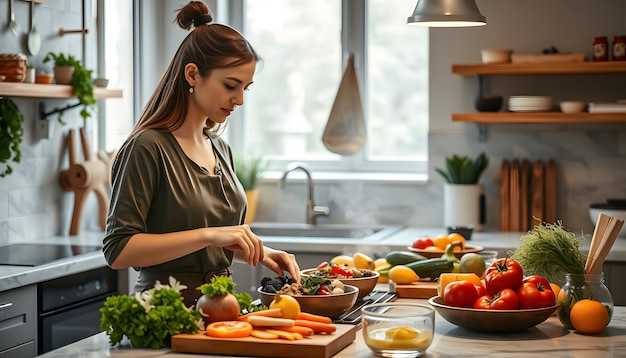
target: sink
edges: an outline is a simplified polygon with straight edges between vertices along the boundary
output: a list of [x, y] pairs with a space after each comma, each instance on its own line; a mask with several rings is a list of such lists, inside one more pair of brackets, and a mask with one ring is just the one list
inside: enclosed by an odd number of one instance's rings
[[253, 223], [249, 225], [252, 231], [258, 236], [281, 237], [298, 237], [321, 238], [367, 239], [381, 239], [396, 232], [402, 228], [401, 226], [367, 225], [335, 224], [315, 224], [283, 223]]

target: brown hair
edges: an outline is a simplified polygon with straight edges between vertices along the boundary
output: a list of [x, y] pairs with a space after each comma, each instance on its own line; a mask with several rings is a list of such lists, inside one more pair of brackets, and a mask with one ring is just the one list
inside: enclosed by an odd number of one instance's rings
[[[200, 1], [191, 1], [186, 5], [179, 9], [174, 22], [184, 29], [192, 30], [182, 42], [148, 102], [144, 108], [131, 135], [143, 129], [166, 129], [172, 131], [178, 129], [182, 124], [186, 115], [189, 92], [189, 85], [185, 79], [184, 68], [189, 62], [197, 65], [201, 77], [206, 77], [215, 69], [233, 67], [248, 63], [252, 61], [260, 61], [260, 58], [243, 35], [236, 30], [228, 26], [211, 22], [212, 18], [208, 6]], [[215, 133], [219, 132], [219, 127], [207, 117], [206, 129]]]

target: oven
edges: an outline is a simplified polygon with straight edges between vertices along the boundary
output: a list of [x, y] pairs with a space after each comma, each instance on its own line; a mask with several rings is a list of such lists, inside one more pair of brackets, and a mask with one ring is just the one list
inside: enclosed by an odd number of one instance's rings
[[43, 282], [38, 284], [38, 354], [42, 354], [88, 337], [100, 332], [100, 309], [108, 296], [117, 295], [117, 272], [107, 267], [74, 274]]

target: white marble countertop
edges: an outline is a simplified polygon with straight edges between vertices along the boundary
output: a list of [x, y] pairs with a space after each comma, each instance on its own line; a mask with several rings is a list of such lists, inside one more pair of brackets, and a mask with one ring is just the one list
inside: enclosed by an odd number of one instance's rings
[[[590, 357], [598, 358], [609, 357], [626, 357], [626, 306], [616, 306], [613, 317], [607, 329], [596, 335], [584, 335], [565, 329], [556, 316], [552, 316], [542, 323], [528, 330], [515, 333], [482, 333], [469, 331], [451, 324], [437, 314], [435, 322], [435, 335], [433, 343], [424, 357], [481, 357]], [[192, 357], [197, 355], [172, 352], [168, 349], [155, 350], [145, 349], [133, 349], [126, 347], [110, 347], [106, 333], [99, 334], [43, 355], [42, 358], [51, 358], [86, 357], [95, 358], [114, 357], [125, 358]], [[374, 357], [374, 354], [365, 346], [360, 329], [354, 342], [334, 356], [340, 358], [357, 358]], [[398, 301], [405, 301], [428, 304], [426, 300], [399, 299]], [[216, 357], [208, 354], [203, 357]]]

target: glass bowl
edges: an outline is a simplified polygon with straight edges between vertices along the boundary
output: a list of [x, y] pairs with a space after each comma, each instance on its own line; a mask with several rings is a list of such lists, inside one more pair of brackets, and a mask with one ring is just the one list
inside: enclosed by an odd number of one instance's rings
[[365, 343], [372, 352], [378, 356], [395, 358], [404, 357], [417, 357], [424, 354], [433, 341], [434, 333], [435, 310], [429, 305], [390, 302], [390, 303], [371, 304], [361, 308], [362, 332]]

